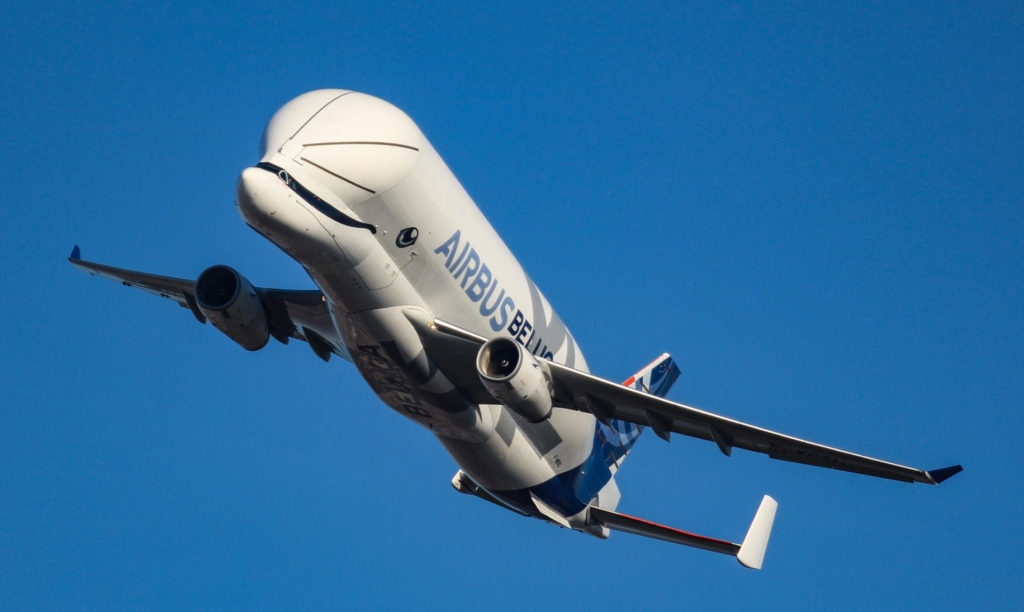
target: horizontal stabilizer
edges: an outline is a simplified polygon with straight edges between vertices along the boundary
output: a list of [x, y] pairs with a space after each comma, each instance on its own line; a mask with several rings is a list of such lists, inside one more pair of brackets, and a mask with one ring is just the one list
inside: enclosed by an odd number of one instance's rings
[[760, 570], [768, 542], [778, 503], [768, 495], [764, 497], [742, 544], [738, 544], [695, 534], [630, 516], [595, 507], [590, 508], [590, 519], [611, 529], [734, 556], [746, 567]]
[[507, 504], [496, 497], [473, 481], [471, 478], [460, 469], [456, 473], [453, 477], [451, 483], [454, 489], [460, 493], [468, 495], [472, 495], [505, 509], [510, 510], [524, 516], [531, 516], [519, 508]]

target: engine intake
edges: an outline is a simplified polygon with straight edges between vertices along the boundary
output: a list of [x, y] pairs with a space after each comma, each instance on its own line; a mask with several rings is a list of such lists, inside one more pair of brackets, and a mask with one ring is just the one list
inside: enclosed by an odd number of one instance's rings
[[553, 391], [550, 376], [544, 363], [534, 358], [523, 346], [508, 338], [494, 338], [483, 345], [478, 352], [477, 361], [477, 370], [481, 381], [491, 395], [497, 400], [532, 422], [540, 422], [551, 415]]
[[268, 318], [257, 293], [249, 281], [230, 266], [215, 265], [202, 272], [196, 282], [196, 302], [200, 310], [212, 324], [245, 349], [255, 351], [266, 345], [270, 336]]

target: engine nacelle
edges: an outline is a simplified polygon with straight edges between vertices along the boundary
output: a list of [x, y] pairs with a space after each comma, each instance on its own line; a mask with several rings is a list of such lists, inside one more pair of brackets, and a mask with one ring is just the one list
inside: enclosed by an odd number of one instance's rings
[[549, 373], [545, 364], [535, 359], [523, 346], [508, 338], [494, 338], [484, 344], [478, 352], [477, 361], [477, 369], [480, 380], [494, 398], [503, 404], [508, 406], [531, 422], [539, 422], [549, 417], [551, 412], [553, 391]]
[[234, 269], [224, 265], [215, 265], [202, 272], [196, 282], [196, 302], [200, 310], [213, 325], [247, 350], [254, 351], [266, 345], [270, 336], [268, 319], [261, 302], [251, 283]]

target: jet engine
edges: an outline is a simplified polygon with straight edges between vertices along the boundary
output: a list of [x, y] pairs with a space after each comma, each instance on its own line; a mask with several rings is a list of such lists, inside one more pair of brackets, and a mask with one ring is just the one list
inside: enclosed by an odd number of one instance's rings
[[549, 372], [545, 364], [526, 351], [523, 346], [508, 338], [495, 338], [482, 345], [477, 356], [477, 369], [480, 380], [494, 398], [503, 404], [508, 406], [531, 422], [539, 422], [549, 417], [551, 412], [553, 391]]
[[233, 268], [223, 265], [215, 265], [202, 272], [196, 282], [196, 302], [200, 310], [213, 325], [247, 350], [254, 351], [266, 345], [270, 336], [268, 318], [259, 297], [250, 282]]

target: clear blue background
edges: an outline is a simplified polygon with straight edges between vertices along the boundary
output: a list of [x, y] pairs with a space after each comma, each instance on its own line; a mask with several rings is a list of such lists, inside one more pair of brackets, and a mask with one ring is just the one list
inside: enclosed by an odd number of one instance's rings
[[[494, 10], [471, 3], [428, 8], [419, 3], [134, 3], [4, 3], [0, 31], [3, 269], [0, 405], [0, 606], [7, 609], [656, 608], [966, 609], [1019, 607], [1024, 366], [1022, 238], [1024, 234], [1024, 11], [1020, 2], [890, 2], [826, 8], [817, 2], [711, 8], [629, 3], [556, 8], [537, 2]], [[171, 303], [79, 273], [63, 260], [76, 242], [90, 260], [190, 278], [212, 263], [233, 264], [259, 286], [310, 288], [299, 266], [242, 224], [233, 203], [236, 176], [255, 160], [265, 120], [290, 97], [321, 86], [356, 89], [390, 100], [411, 114], [571, 327], [596, 374], [623, 379], [665, 349], [684, 369], [671, 398], [778, 430], [926, 469], [962, 462], [967, 471], [939, 487], [897, 483], [779, 462], [742, 451], [727, 459], [705, 441], [644, 437], [621, 472], [622, 511], [718, 537], [740, 539], [763, 492], [781, 501], [764, 571], [748, 572], [726, 557], [620, 534], [605, 542], [514, 515], [454, 492], [448, 482], [456, 466], [429, 434], [387, 410], [346, 362], [322, 363], [301, 343], [248, 353]]]

